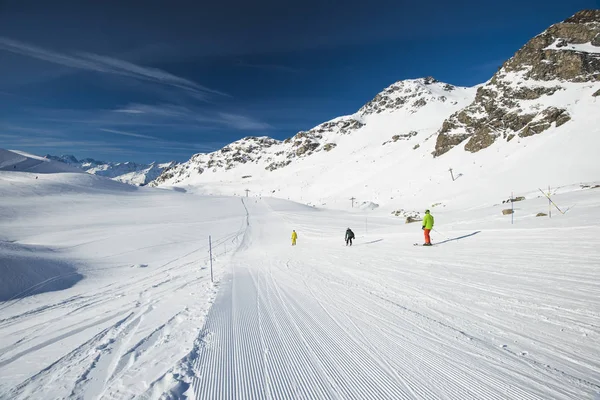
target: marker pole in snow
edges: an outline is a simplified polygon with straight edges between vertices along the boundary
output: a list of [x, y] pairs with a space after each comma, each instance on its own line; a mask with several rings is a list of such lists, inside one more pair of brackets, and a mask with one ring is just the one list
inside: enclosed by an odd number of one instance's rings
[[514, 205], [513, 192], [511, 192], [511, 224], [514, 224]]
[[563, 212], [552, 200], [549, 195], [544, 192], [543, 191], [543, 190], [539, 188], [540, 192], [546, 197], [547, 197], [551, 205], [553, 205], [561, 214], [565, 214], [568, 210], [569, 208], [567, 209]]
[[550, 196], [551, 195], [550, 186], [548, 188], [548, 196], [549, 204], [548, 202], [549, 208], [549, 218], [551, 218], [551, 202], [552, 204]]
[[213, 268], [212, 249], [212, 244], [211, 237], [209, 234], [209, 248], [210, 264], [211, 280], [211, 284], [213, 281]]

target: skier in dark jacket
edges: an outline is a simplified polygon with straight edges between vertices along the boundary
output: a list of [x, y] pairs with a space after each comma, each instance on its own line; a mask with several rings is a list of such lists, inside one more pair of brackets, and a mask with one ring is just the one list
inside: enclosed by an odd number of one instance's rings
[[346, 246], [350, 245], [351, 247], [352, 245], [352, 241], [355, 237], [355, 236], [353, 232], [350, 228], [347, 228], [345, 236]]

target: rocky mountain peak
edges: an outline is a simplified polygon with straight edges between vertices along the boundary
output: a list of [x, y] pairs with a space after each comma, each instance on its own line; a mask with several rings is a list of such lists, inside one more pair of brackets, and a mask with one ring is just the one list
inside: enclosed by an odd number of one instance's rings
[[589, 10], [582, 10], [578, 12], [564, 21], [564, 23], [573, 23], [577, 24], [594, 23], [599, 23], [600, 17], [600, 9], [591, 9]]
[[[600, 10], [583, 10], [565, 21], [553, 25], [529, 41], [506, 62], [487, 84], [479, 88], [475, 99], [471, 105], [455, 113], [446, 120], [439, 131], [434, 156], [441, 155], [468, 139], [464, 147], [467, 151], [476, 152], [488, 147], [501, 137], [509, 142], [516, 136], [525, 137], [539, 134], [551, 127], [557, 127], [569, 121], [571, 117], [567, 109], [553, 105], [550, 97], [558, 92], [577, 90], [576, 85], [580, 88], [585, 84], [594, 88], [600, 80]], [[589, 95], [599, 88], [597, 86]]]
[[378, 94], [369, 102], [359, 110], [358, 114], [363, 115], [378, 114], [384, 112], [391, 112], [401, 109], [405, 109], [413, 113], [430, 102], [435, 101], [445, 102], [447, 99], [443, 92], [450, 92], [456, 88], [452, 85], [443, 83], [432, 77], [426, 77], [424, 78], [412, 79], [399, 81], [391, 85]]
[[509, 60], [503, 66], [504, 72], [523, 72], [526, 79], [533, 79], [545, 81], [560, 79], [576, 82], [596, 81], [600, 80], [600, 10], [584, 10], [563, 22], [555, 24], [542, 33], [532, 39]]

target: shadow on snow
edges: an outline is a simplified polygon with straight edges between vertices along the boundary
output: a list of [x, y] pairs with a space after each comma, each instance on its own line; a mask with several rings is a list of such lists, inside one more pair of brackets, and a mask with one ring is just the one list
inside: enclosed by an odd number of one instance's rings
[[355, 244], [354, 246], [368, 245], [371, 244], [383, 241], [385, 239], [378, 239], [376, 240], [375, 240], [359, 244]]
[[452, 241], [460, 240], [465, 238], [473, 236], [481, 232], [482, 231], [476, 231], [474, 232], [469, 234], [454, 238], [447, 239], [443, 241], [434, 243], [435, 244], [437, 245], [445, 243]]

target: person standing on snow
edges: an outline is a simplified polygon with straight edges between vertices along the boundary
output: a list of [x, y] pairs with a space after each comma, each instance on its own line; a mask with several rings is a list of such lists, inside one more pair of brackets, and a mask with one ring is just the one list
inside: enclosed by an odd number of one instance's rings
[[347, 228], [345, 236], [346, 246], [350, 245], [351, 247], [352, 245], [352, 241], [355, 237], [355, 236], [353, 232], [350, 228]]
[[292, 242], [292, 246], [295, 246], [296, 244], [297, 238], [298, 236], [295, 230], [294, 229], [291, 236]]
[[430, 232], [434, 225], [434, 219], [432, 215], [430, 214], [430, 210], [426, 210], [425, 215], [423, 219], [422, 229], [424, 230], [424, 235], [425, 241], [424, 246], [431, 246]]

